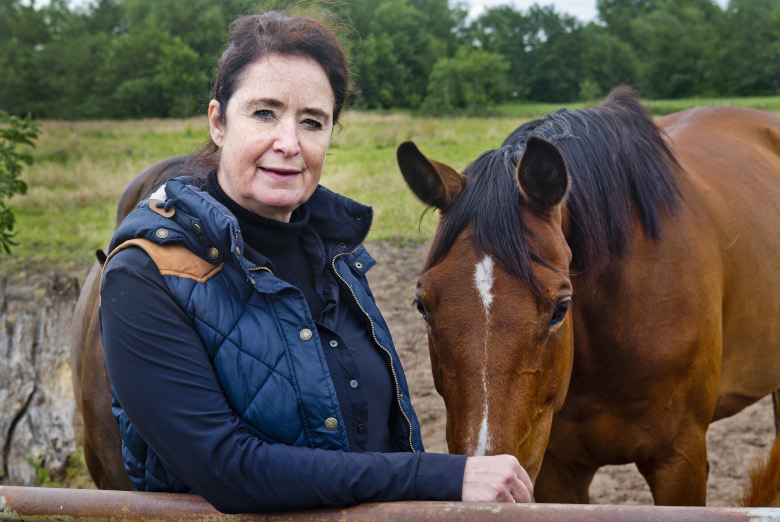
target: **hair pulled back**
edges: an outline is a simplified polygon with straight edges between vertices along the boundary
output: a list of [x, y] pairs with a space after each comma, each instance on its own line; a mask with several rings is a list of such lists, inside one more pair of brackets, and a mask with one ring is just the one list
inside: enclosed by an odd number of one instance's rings
[[[232, 22], [229, 31], [229, 42], [218, 63], [212, 89], [211, 98], [220, 102], [219, 118], [222, 125], [226, 123], [226, 107], [237, 88], [243, 72], [248, 66], [271, 54], [303, 57], [313, 60], [323, 68], [327, 76], [334, 95], [335, 103], [332, 118], [335, 125], [346, 102], [349, 90], [349, 74], [346, 53], [333, 33], [319, 21], [307, 16], [290, 16], [281, 12], [269, 11], [261, 14], [242, 16]], [[198, 162], [212, 168], [216, 166], [219, 148], [211, 141], [201, 152]]]

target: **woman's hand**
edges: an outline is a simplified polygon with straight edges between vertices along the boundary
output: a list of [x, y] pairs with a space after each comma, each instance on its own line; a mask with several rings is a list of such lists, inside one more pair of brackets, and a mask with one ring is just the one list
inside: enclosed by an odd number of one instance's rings
[[513, 455], [499, 455], [495, 456], [467, 457], [463, 478], [462, 501], [467, 502], [511, 502], [526, 503], [531, 502], [532, 498], [533, 485], [527, 473]]

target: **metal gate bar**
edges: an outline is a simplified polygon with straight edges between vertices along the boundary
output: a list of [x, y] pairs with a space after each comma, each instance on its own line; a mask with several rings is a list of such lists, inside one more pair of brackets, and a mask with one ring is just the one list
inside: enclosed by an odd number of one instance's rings
[[307, 520], [431, 520], [464, 521], [482, 520], [501, 521], [505, 520], [544, 521], [567, 519], [581, 521], [607, 521], [730, 520], [780, 520], [780, 508], [667, 507], [622, 505], [596, 505], [465, 503], [459, 502], [404, 502], [368, 503], [344, 509], [325, 509], [264, 514], [231, 515], [220, 513], [199, 496], [180, 494], [0, 486], [0, 520], [49, 521], [108, 521], [131, 520], [154, 521], [183, 520], [201, 520], [217, 522], [234, 522], [278, 520], [300, 521]]

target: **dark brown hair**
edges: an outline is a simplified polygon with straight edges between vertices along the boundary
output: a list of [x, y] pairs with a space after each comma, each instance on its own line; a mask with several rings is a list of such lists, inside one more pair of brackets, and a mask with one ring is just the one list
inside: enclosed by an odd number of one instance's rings
[[[350, 81], [346, 53], [334, 34], [322, 22], [308, 16], [290, 15], [280, 12], [270, 11], [263, 14], [243, 16], [232, 22], [229, 31], [229, 42], [218, 63], [212, 89], [211, 97], [220, 103], [220, 123], [225, 124], [226, 107], [238, 86], [243, 71], [251, 64], [271, 54], [297, 56], [312, 59], [322, 67], [328, 77], [335, 99], [332, 123], [337, 124], [348, 95]], [[200, 152], [198, 163], [205, 163], [208, 167], [215, 168], [218, 161], [218, 147], [212, 141]]]

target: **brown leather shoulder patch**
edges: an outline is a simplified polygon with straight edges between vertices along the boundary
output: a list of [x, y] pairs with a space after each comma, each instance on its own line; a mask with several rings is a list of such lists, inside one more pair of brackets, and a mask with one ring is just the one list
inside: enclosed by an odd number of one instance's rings
[[164, 203], [163, 201], [155, 199], [151, 199], [149, 202], [149, 208], [160, 215], [167, 218], [171, 218], [175, 213], [175, 209], [172, 207], [167, 211], [160, 207], [156, 207], [158, 203]]
[[106, 263], [118, 252], [128, 247], [135, 246], [142, 248], [157, 266], [162, 275], [172, 275], [191, 279], [202, 283], [207, 281], [221, 270], [224, 263], [213, 264], [202, 259], [182, 245], [160, 245], [148, 240], [137, 238], [122, 243], [113, 250]]

